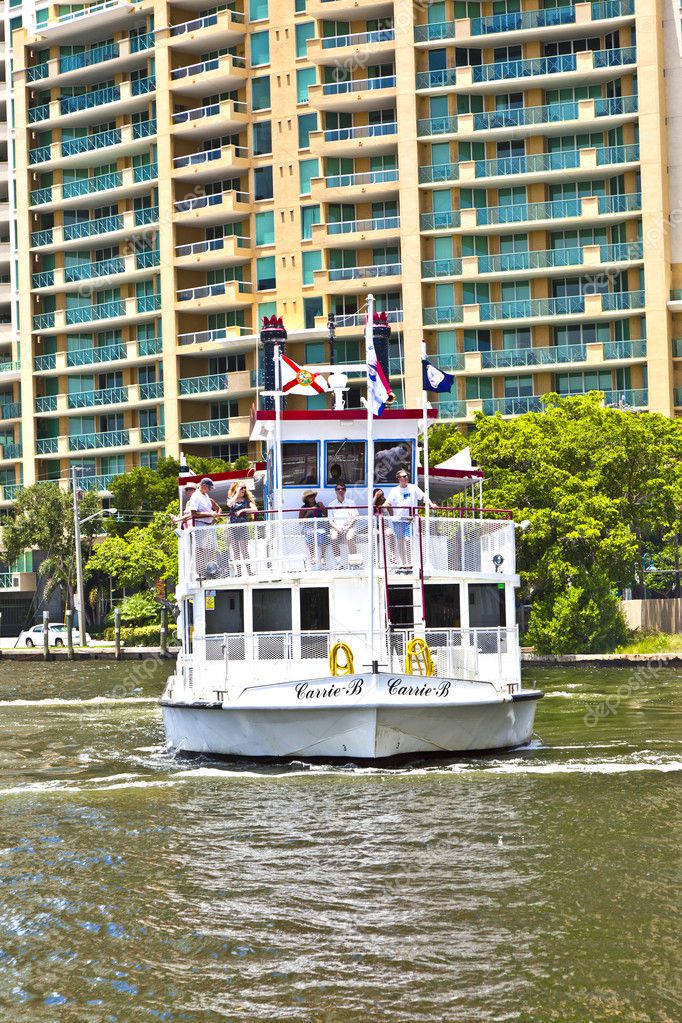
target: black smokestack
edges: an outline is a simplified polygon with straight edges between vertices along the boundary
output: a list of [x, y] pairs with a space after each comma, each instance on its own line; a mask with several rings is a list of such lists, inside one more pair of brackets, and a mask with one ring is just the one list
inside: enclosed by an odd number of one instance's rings
[[[277, 342], [280, 347], [280, 353], [284, 355], [286, 348], [287, 333], [281, 317], [264, 317], [260, 335], [260, 340], [262, 349], [263, 369], [263, 390], [268, 391], [274, 391], [276, 386], [275, 378], [274, 346]], [[263, 409], [275, 411], [275, 399], [271, 397], [263, 397]]]

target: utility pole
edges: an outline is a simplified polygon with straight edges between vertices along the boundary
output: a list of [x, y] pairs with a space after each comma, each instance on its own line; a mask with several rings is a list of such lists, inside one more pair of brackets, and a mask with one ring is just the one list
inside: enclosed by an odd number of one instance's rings
[[78, 625], [79, 643], [81, 647], [86, 647], [86, 632], [84, 624], [84, 612], [85, 606], [83, 572], [80, 528], [79, 495], [77, 483], [77, 468], [73, 465], [70, 469], [73, 500], [74, 528], [77, 583], [77, 593], [76, 600], [78, 611]]

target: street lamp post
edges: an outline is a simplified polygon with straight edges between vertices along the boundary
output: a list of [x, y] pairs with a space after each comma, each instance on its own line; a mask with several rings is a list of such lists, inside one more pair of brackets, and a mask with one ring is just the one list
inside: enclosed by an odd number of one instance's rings
[[87, 646], [86, 631], [84, 623], [85, 613], [84, 584], [80, 526], [102, 515], [117, 515], [117, 509], [113, 508], [100, 510], [81, 521], [79, 511], [80, 492], [77, 485], [77, 473], [76, 466], [71, 466], [71, 479], [73, 499], [74, 531], [77, 584], [76, 600], [78, 612], [78, 625], [79, 645], [83, 647]]

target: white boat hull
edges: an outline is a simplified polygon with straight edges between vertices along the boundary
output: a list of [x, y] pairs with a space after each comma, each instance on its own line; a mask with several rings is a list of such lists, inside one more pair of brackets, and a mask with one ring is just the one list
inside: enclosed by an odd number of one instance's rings
[[[276, 707], [269, 692], [269, 705], [259, 704], [250, 692], [249, 705], [240, 706], [242, 699], [206, 704], [162, 700], [162, 708], [169, 748], [178, 752], [248, 757], [380, 760], [408, 754], [451, 754], [501, 750], [526, 744], [531, 739], [536, 705], [542, 694], [536, 690], [503, 695], [490, 684], [436, 679], [369, 675], [354, 677], [364, 681], [364, 693], [351, 699], [344, 693], [345, 679], [325, 679], [306, 684], [303, 697], [299, 696], [295, 684], [278, 687]], [[433, 691], [425, 696], [406, 694], [406, 690], [421, 692], [425, 685]], [[394, 683], [392, 693], [386, 688], [386, 681]], [[305, 700], [305, 693], [320, 694]]]

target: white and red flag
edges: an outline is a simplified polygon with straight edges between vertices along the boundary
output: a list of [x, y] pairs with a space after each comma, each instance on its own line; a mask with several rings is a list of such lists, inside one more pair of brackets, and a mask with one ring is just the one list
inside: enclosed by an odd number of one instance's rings
[[321, 394], [329, 390], [328, 384], [325, 377], [305, 367], [301, 367], [286, 355], [281, 355], [281, 390], [283, 394], [293, 394], [308, 395]]

